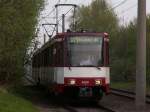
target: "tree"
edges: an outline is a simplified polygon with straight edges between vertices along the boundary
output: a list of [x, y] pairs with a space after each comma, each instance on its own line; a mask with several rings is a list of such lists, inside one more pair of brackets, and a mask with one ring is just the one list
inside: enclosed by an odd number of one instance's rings
[[136, 52], [135, 47], [136, 49], [136, 27], [135, 23], [131, 22], [129, 25], [120, 27], [120, 29], [117, 33], [117, 37], [119, 37], [115, 40], [115, 45], [113, 45], [114, 52], [112, 53], [110, 57], [112, 57], [112, 62], [111, 60], [112, 68], [111, 74], [112, 76], [112, 80], [124, 81], [128, 81], [132, 80], [132, 82], [135, 78], [135, 69], [136, 61], [135, 63]]
[[[110, 32], [114, 31], [118, 29], [118, 20], [116, 16], [114, 11], [113, 11], [111, 6], [105, 1], [107, 0], [95, 0], [88, 6], [83, 6], [79, 7], [79, 10], [78, 8], [75, 18], [76, 16], [76, 22], [77, 30], [80, 30], [81, 28], [86, 29], [91, 31], [104, 32]], [[73, 25], [71, 23], [71, 29]]]
[[[116, 41], [116, 46], [113, 47], [114, 51], [114, 53], [110, 56], [112, 57], [113, 55], [112, 64], [113, 68], [111, 72], [113, 73], [111, 73], [113, 80], [128, 81], [135, 81], [135, 77], [136, 61], [135, 59], [136, 55], [136, 46], [137, 28], [137, 21], [135, 18], [134, 22], [130, 22], [127, 26], [122, 27], [122, 29], [120, 26], [120, 29], [118, 33], [118, 39], [114, 41]], [[147, 80], [149, 84], [150, 82], [150, 48], [150, 16], [147, 16]]]
[[24, 58], [26, 54], [27, 47], [29, 46], [31, 41], [34, 37], [35, 27], [37, 23], [37, 18], [42, 7], [44, 2], [43, 0], [23, 0], [25, 1], [17, 0], [10, 0], [12, 1], [2, 0], [4, 1], [0, 1], [0, 47], [0, 82], [12, 82], [16, 81], [22, 77], [24, 71], [23, 67], [24, 63]]

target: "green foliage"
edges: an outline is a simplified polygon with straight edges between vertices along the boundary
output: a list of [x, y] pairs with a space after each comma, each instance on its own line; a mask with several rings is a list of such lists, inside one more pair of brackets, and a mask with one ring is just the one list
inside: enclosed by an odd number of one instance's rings
[[127, 90], [131, 91], [135, 90], [135, 82], [127, 82], [117, 81], [119, 82], [115, 82], [111, 83], [111, 87], [113, 88]]
[[23, 74], [24, 59], [26, 52], [27, 47], [29, 46], [31, 41], [34, 37], [35, 25], [36, 27], [37, 22], [37, 18], [40, 10], [43, 5], [43, 0], [22, 0], [24, 1], [19, 0], [3, 1], [4, 0], [0, 1], [0, 47], [0, 82], [17, 81]]
[[[135, 19], [135, 22], [130, 22], [130, 24], [129, 25], [119, 29], [121, 30], [118, 33], [118, 39], [114, 40], [116, 41], [116, 46], [111, 46], [114, 51], [111, 55], [110, 58], [111, 56], [112, 72], [111, 70], [112, 80], [129, 81], [135, 81], [136, 69], [136, 46], [137, 28], [137, 24]], [[150, 48], [150, 16], [147, 16], [147, 77], [148, 85], [150, 82]]]
[[[135, 24], [131, 22], [128, 26], [119, 28], [121, 29], [117, 33], [117, 39], [113, 40], [115, 41], [115, 45], [109, 46], [115, 51], [110, 55], [111, 59], [112, 70], [111, 72], [112, 76], [112, 80], [123, 80], [121, 81], [134, 80], [135, 78], [135, 68], [136, 62], [135, 64], [136, 50], [136, 26]], [[118, 78], [116, 77], [121, 76]], [[113, 37], [112, 39], [114, 39]]]
[[[113, 10], [111, 10], [112, 7], [105, 1], [107, 0], [95, 0], [90, 4], [92, 5], [87, 6], [83, 6], [78, 9], [76, 17], [77, 17], [76, 19], [77, 23], [77, 27], [78, 29], [76, 30], [80, 30], [80, 28], [81, 28], [93, 31], [104, 32], [111, 32], [116, 30], [118, 26], [118, 21], [116, 16]], [[72, 24], [71, 25], [72, 27]]]

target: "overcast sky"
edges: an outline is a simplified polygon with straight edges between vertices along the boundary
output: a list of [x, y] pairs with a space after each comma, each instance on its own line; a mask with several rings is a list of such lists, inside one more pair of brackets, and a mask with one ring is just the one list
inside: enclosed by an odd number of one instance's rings
[[[115, 9], [116, 12], [122, 23], [126, 23], [127, 21], [127, 23], [131, 20], [133, 20], [133, 18], [137, 17], [137, 0], [105, 0], [109, 3], [114, 7], [121, 3], [121, 2], [126, 1], [123, 4], [116, 8]], [[60, 0], [60, 3], [70, 3], [80, 5], [86, 5], [90, 4], [92, 0]], [[47, 4], [44, 13], [45, 11], [45, 16], [47, 12], [47, 14], [53, 9], [54, 5], [59, 1], [57, 0], [47, 0]], [[147, 2], [147, 13], [150, 13], [150, 0], [146, 0]], [[61, 7], [59, 13], [65, 9], [67, 9], [67, 7]], [[48, 17], [52, 17], [55, 16], [54, 13], [50, 13], [52, 14]]]
[[[139, 0], [106, 0], [108, 3], [112, 5], [112, 7], [115, 7], [119, 5], [120, 3], [121, 5], [119, 7], [115, 8], [115, 11], [120, 21], [120, 24], [127, 24], [135, 18], [137, 17], [137, 1]], [[40, 21], [40, 24], [45, 23], [55, 23], [55, 11], [52, 12], [52, 10], [53, 10], [56, 3], [58, 3], [59, 0], [47, 0], [47, 1], [44, 11], [42, 13], [41, 17], [45, 17], [46, 15], [46, 18], [45, 18]], [[76, 4], [80, 6], [83, 5], [88, 5], [90, 4], [92, 0], [60, 0], [59, 4], [60, 3], [63, 4], [65, 3], [70, 4], [70, 3], [72, 4]], [[71, 7], [59, 7], [59, 16], [63, 15], [62, 14], [67, 12], [70, 8]], [[150, 0], [145, 0], [148, 2], [146, 3], [147, 9], [147, 14], [150, 14]], [[48, 27], [50, 26], [47, 26], [49, 31], [53, 30]], [[72, 13], [71, 12], [66, 15], [68, 16]], [[66, 28], [67, 30], [68, 26], [67, 24]], [[60, 27], [61, 25], [61, 20], [60, 22]], [[53, 13], [50, 13], [51, 12]]]

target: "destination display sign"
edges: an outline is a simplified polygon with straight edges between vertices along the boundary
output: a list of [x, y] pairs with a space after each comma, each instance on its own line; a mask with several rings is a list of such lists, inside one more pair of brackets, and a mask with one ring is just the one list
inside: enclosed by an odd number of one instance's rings
[[70, 37], [69, 41], [70, 39], [70, 42], [68, 43], [73, 44], [91, 44], [89, 43], [96, 44], [100, 44], [102, 42], [102, 38], [100, 37]]

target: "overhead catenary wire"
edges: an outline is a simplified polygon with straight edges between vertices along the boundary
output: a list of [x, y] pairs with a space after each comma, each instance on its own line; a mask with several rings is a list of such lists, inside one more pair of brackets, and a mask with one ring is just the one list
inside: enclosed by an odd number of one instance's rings
[[128, 1], [126, 0], [123, 1], [112, 8], [113, 9], [115, 9], [119, 7], [125, 3], [126, 2]]
[[[45, 22], [48, 23], [48, 21], [45, 20], [48, 18], [50, 19], [51, 18], [51, 19], [55, 19], [56, 17], [50, 17], [55, 12], [55, 6], [52, 7], [52, 10], [47, 15], [43, 16], [40, 18], [39, 22], [41, 25], [38, 25], [38, 27], [40, 29], [40, 27], [42, 27], [42, 22], [44, 20]], [[111, 7], [113, 7], [107, 10], [113, 10], [121, 6], [121, 5], [123, 5], [124, 3], [126, 3], [127, 0], [120, 1], [120, 3], [118, 2], [119, 3]], [[52, 36], [55, 30], [56, 31], [56, 27], [53, 27], [53, 31], [52, 34], [49, 35], [49, 33], [48, 30], [47, 31], [46, 30], [47, 28], [45, 27], [44, 30], [46, 31], [47, 34], [48, 34], [48, 36]], [[62, 20], [61, 16], [59, 18], [58, 26], [60, 26], [61, 25], [60, 21]], [[65, 16], [72, 10], [73, 7], [68, 10], [67, 12], [65, 13]], [[61, 0], [58, 0], [56, 3], [56, 4], [59, 4]], [[83, 1], [80, 4], [83, 4], [86, 1]], [[66, 3], [68, 0], [65, 0]], [[135, 6], [132, 6], [135, 7]], [[129, 7], [130, 10], [130, 7]], [[41, 22], [40, 21], [41, 21]], [[49, 29], [49, 28], [48, 29]]]
[[[46, 18], [52, 14], [55, 10], [55, 6], [53, 6], [51, 11], [45, 16], [41, 17], [43, 18]], [[58, 4], [60, 3], [60, 0], [57, 0], [59, 1], [55, 3]], [[65, 0], [64, 5], [67, 1], [69, 0]]]
[[127, 0], [123, 0], [123, 1], [109, 9], [108, 9], [105, 11], [113, 10], [119, 7], [125, 3], [127, 2]]
[[[123, 1], [111, 8], [106, 10], [106, 11], [113, 10], [119, 7], [125, 3], [126, 3], [127, 0], [123, 0]], [[64, 15], [66, 15], [71, 11], [73, 7], [71, 9], [67, 11]], [[58, 21], [58, 25], [61, 23], [59, 23], [62, 19], [61, 17]], [[83, 3], [82, 1], [81, 3]]]
[[133, 5], [122, 11], [121, 12], [120, 14], [123, 14], [131, 9], [136, 7], [137, 5], [137, 3]]
[[[53, 8], [49, 14], [41, 18], [41, 20], [45, 19], [46, 18], [50, 18], [52, 17], [47, 17], [55, 11], [55, 7], [53, 7]], [[55, 4], [59, 4], [60, 2], [60, 0], [57, 0], [59, 1]], [[59, 21], [63, 18], [59, 17], [58, 17]], [[64, 4], [68, 1], [66, 0], [65, 0]], [[53, 19], [57, 18], [55, 17], [51, 18]], [[67, 14], [69, 12], [68, 10]], [[44, 28], [45, 30], [47, 29], [45, 28]], [[55, 31], [55, 26], [54, 29]], [[47, 23], [48, 23], [48, 22], [47, 21]], [[46, 31], [46, 33], [47, 33], [47, 32]]]
[[[47, 24], [48, 22], [46, 20], [46, 18], [50, 18], [55, 19], [57, 17], [49, 17], [55, 10], [55, 6], [53, 6], [51, 11], [45, 16], [41, 17], [42, 18], [38, 21], [40, 21], [44, 20]], [[43, 27], [45, 31], [49, 38], [50, 37], [52, 36], [55, 29], [55, 27], [53, 28], [52, 35], [50, 36], [47, 30], [43, 24], [39, 25]], [[58, 4], [60, 3], [60, 0], [59, 0], [55, 3]], [[66, 0], [66, 1], [67, 1], [68, 0]]]
[[[113, 7], [109, 9], [108, 10], [112, 10], [117, 8], [126, 2], [128, 0], [123, 0], [122, 2]], [[49, 12], [46, 16], [42, 17], [43, 18], [41, 19], [46, 18], [50, 15], [55, 11], [55, 6], [53, 6], [52, 11], [51, 9], [50, 14]], [[58, 0], [56, 4], [59, 4], [60, 2], [60, 0]], [[86, 1], [82, 1], [80, 4], [84, 3]], [[65, 0], [66, 3], [68, 0]], [[117, 3], [118, 3], [118, 2], [117, 1]], [[107, 11], [107, 10], [106, 10], [106, 11]]]
[[[113, 10], [119, 7], [124, 4], [127, 0], [124, 0], [122, 1], [118, 4], [109, 9], [105, 10], [108, 11], [109, 10]], [[49, 14], [42, 18], [42, 19], [45, 18], [46, 18], [50, 15], [55, 11], [55, 7], [53, 7], [53, 8], [50, 12]], [[73, 8], [73, 7], [69, 9], [64, 15], [67, 15]], [[60, 21], [62, 20], [61, 16], [58, 20], [58, 25], [60, 25]], [[60, 0], [58, 0], [57, 4], [61, 3], [60, 2]], [[85, 2], [86, 1], [82, 1], [81, 3]], [[56, 17], [51, 18], [54, 19]], [[67, 0], [64, 1], [67, 2]], [[50, 18], [50, 17], [49, 16], [49, 18]]]
[[[45, 16], [41, 18], [45, 18], [51, 15], [55, 10], [55, 6], [54, 7], [53, 5], [52, 10]], [[60, 3], [60, 0], [59, 0], [55, 3], [58, 4]]]
[[115, 6], [119, 4], [125, 0], [120, 1], [120, 0], [112, 4], [112, 6]]
[[[106, 10], [106, 11], [113, 10], [119, 7], [128, 1], [129, 0], [124, 0], [120, 2], [119, 2], [114, 3], [117, 5], [112, 6], [112, 8]], [[82, 1], [82, 2], [79, 3], [82, 4], [86, 1]]]
[[[73, 8], [73, 7], [69, 9], [64, 15], [66, 16]], [[63, 19], [61, 18], [57, 21], [59, 22]]]
[[[56, 33], [58, 33], [58, 27], [59, 23], [62, 19], [63, 18], [58, 19], [58, 8], [56, 7], [61, 6], [72, 6], [64, 15], [63, 13], [64, 18], [74, 7], [74, 11], [77, 6], [76, 4], [57, 4], [55, 5], [56, 9], [56, 22], [57, 26], [56, 27]], [[74, 12], [75, 14], [75, 11]]]
[[[125, 18], [124, 14], [125, 16], [126, 14], [125, 13], [129, 12], [129, 9], [131, 12], [131, 9], [136, 8], [137, 4], [136, 2], [135, 4], [134, 4], [127, 8], [123, 10], [118, 13], [120, 21], [122, 21], [123, 25], [127, 25], [128, 22], [127, 21], [125, 22], [126, 21], [124, 20], [128, 20], [126, 16], [126, 19]], [[138, 10], [133, 10], [136, 11]]]
[[[57, 26], [55, 25], [57, 24], [42, 24], [42, 26], [44, 29], [49, 38], [51, 38], [52, 37], [56, 27], [52, 27], [52, 25]], [[50, 31], [52, 31], [51, 35], [49, 35], [48, 31], [45, 26], [46, 25], [51, 25], [52, 28], [54, 28]]]

